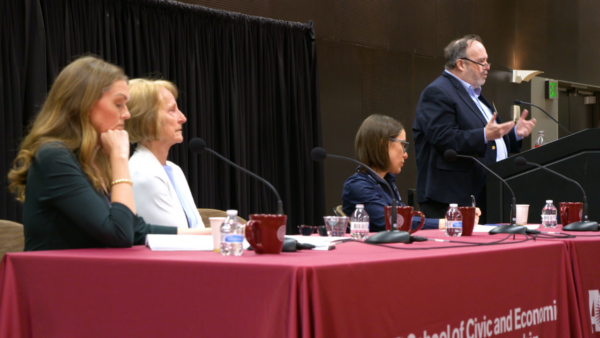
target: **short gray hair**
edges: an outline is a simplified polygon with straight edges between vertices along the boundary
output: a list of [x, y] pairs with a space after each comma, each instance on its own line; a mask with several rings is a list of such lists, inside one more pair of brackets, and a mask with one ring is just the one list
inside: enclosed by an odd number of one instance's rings
[[466, 57], [466, 49], [475, 41], [482, 43], [482, 39], [478, 35], [470, 34], [456, 40], [454, 40], [447, 45], [444, 50], [444, 54], [446, 61], [445, 68], [449, 70], [456, 68], [456, 63], [458, 59]]

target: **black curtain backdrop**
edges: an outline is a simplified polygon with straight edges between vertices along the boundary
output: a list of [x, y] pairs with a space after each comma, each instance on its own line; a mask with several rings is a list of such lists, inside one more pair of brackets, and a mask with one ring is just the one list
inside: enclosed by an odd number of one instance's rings
[[169, 159], [179, 165], [185, 173], [198, 208], [238, 209], [240, 216], [247, 218], [250, 213], [276, 213], [276, 199], [273, 193], [258, 181], [234, 169], [208, 153], [197, 155], [189, 152], [187, 142], [194, 137], [202, 137], [209, 147], [272, 183], [280, 193], [288, 219], [288, 233], [296, 233], [298, 224], [321, 224], [325, 209], [322, 165], [310, 160], [310, 149], [322, 144], [320, 119], [315, 38], [312, 23], [301, 24], [248, 16], [179, 3], [154, 0], [4, 0], [0, 2], [0, 128], [3, 132], [0, 154], [0, 181], [4, 190], [0, 195], [0, 219], [22, 221], [21, 206], [8, 191], [6, 176], [28, 126], [37, 113], [52, 82], [64, 66], [81, 55], [94, 54], [122, 67], [130, 78], [141, 77], [163, 78], [174, 82], [180, 90], [178, 103], [188, 120], [184, 127], [184, 143], [171, 148]]

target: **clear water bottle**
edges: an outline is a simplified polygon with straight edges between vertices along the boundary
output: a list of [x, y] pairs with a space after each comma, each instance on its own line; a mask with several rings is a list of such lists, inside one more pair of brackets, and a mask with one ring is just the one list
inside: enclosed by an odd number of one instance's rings
[[463, 219], [461, 212], [458, 209], [458, 204], [450, 204], [450, 208], [447, 212], [445, 216], [446, 232], [446, 236], [451, 237], [458, 237], [462, 235], [462, 231], [463, 227], [462, 223]]
[[538, 134], [538, 137], [534, 145], [535, 148], [542, 146], [544, 143], [545, 145], [545, 135], [543, 130], [540, 130]]
[[220, 249], [221, 255], [226, 256], [241, 256], [243, 251], [243, 227], [237, 217], [237, 210], [227, 210], [227, 217], [220, 227], [220, 236], [221, 240]]
[[364, 239], [368, 238], [369, 232], [369, 220], [370, 220], [369, 216], [365, 210], [363, 204], [357, 204], [355, 210], [352, 215], [350, 219], [350, 233], [352, 238], [357, 239]]
[[553, 200], [546, 200], [546, 204], [542, 210], [542, 226], [545, 227], [549, 228], [553, 228], [557, 227], [557, 210], [553, 204]]

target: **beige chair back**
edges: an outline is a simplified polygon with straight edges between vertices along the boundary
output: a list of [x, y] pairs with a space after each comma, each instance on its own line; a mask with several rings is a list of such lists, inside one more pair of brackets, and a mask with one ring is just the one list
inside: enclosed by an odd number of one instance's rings
[[[227, 216], [226, 211], [221, 210], [217, 209], [203, 208], [198, 208], [198, 210], [202, 218], [203, 224], [204, 222], [205, 227], [209, 228], [211, 227], [209, 219], [211, 217], [225, 217]], [[242, 224], [246, 224], [247, 222], [246, 220], [238, 216], [239, 219]]]
[[24, 246], [25, 242], [24, 237], [24, 230], [22, 224], [6, 220], [0, 220], [0, 262], [6, 252], [20, 252], [24, 250]]
[[343, 205], [339, 205], [334, 208], [334, 212], [336, 215], [337, 216], [347, 216], [344, 212], [342, 206]]

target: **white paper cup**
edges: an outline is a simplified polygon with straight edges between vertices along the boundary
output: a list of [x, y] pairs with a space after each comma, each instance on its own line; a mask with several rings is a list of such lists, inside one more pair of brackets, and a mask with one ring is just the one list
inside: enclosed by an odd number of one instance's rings
[[528, 220], [528, 213], [529, 205], [525, 204], [517, 204], [516, 207], [516, 224], [519, 225], [526, 225]]
[[223, 222], [225, 221], [226, 217], [210, 217], [209, 219], [211, 227], [211, 232], [212, 232], [214, 248], [213, 251], [216, 252], [220, 252], [220, 228]]

